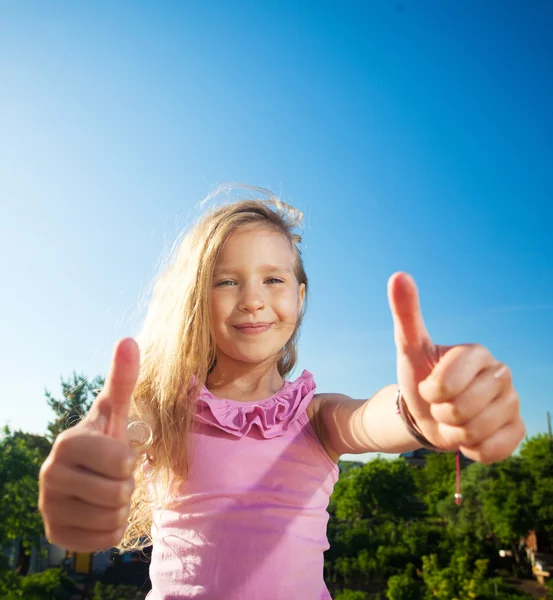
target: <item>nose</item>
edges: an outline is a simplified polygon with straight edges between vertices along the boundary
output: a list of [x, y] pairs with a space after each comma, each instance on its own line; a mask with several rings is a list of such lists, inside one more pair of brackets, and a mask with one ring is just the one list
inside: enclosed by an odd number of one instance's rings
[[254, 312], [263, 308], [265, 303], [262, 292], [257, 286], [244, 286], [239, 302], [239, 310], [246, 312]]

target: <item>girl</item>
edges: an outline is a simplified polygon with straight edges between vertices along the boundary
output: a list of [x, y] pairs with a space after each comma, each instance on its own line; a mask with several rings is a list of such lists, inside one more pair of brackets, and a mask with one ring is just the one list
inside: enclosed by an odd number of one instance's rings
[[[172, 262], [158, 280], [139, 340], [123, 339], [116, 348], [106, 385], [84, 421], [59, 436], [40, 473], [40, 506], [49, 540], [74, 551], [96, 551], [116, 545], [121, 549], [137, 549], [153, 543], [150, 600], [200, 598], [232, 600], [330, 599], [323, 578], [323, 553], [326, 549], [327, 504], [338, 476], [337, 461], [342, 454], [371, 452], [398, 453], [424, 446], [445, 451], [462, 450], [467, 457], [484, 462], [501, 461], [515, 450], [525, 433], [509, 370], [480, 345], [434, 346], [422, 321], [416, 286], [410, 277], [400, 272], [389, 278], [388, 293], [395, 331], [398, 383], [386, 387], [367, 400], [356, 400], [340, 394], [317, 393], [313, 377], [305, 370], [294, 382], [287, 379], [296, 364], [298, 337], [309, 285], [299, 249], [301, 214], [272, 196], [267, 200], [241, 201], [211, 210], [184, 238]], [[141, 427], [151, 431], [150, 439], [134, 450], [129, 447], [133, 432]]]

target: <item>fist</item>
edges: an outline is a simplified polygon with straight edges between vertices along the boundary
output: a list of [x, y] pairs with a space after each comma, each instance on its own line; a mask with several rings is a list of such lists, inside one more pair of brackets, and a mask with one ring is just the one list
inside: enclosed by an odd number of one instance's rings
[[459, 449], [469, 458], [484, 463], [500, 461], [511, 455], [525, 435], [525, 428], [521, 418], [519, 398], [514, 386], [509, 368], [497, 360], [485, 347], [475, 344], [444, 346], [434, 344], [425, 326], [420, 308], [417, 288], [412, 278], [403, 272], [391, 276], [388, 286], [388, 296], [394, 324], [394, 333], [396, 345], [398, 381], [408, 408], [423, 435], [434, 445], [443, 450], [452, 451]]
[[139, 353], [137, 344], [131, 338], [120, 341], [116, 348], [105, 387], [98, 396], [84, 420], [58, 436], [48, 457], [41, 467], [39, 478], [39, 509], [43, 517], [47, 539], [59, 546], [73, 551], [94, 552], [113, 547], [120, 542], [126, 530], [134, 484], [133, 474], [136, 460], [135, 454], [129, 446], [127, 429], [130, 401], [138, 378], [139, 366]]

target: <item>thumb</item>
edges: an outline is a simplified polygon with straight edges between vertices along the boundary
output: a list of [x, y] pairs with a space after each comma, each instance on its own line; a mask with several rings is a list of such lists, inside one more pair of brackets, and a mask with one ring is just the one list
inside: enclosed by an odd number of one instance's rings
[[393, 320], [395, 341], [398, 353], [409, 354], [422, 350], [426, 352], [433, 346], [430, 336], [425, 326], [420, 307], [417, 287], [412, 277], [405, 273], [399, 272], [391, 276], [388, 282], [388, 298]]
[[140, 362], [138, 345], [131, 337], [119, 341], [115, 348], [109, 373], [104, 388], [95, 401], [90, 411], [91, 417], [88, 421], [89, 425], [111, 437], [125, 441], [127, 440], [127, 433], [129, 410], [132, 395], [138, 379]]

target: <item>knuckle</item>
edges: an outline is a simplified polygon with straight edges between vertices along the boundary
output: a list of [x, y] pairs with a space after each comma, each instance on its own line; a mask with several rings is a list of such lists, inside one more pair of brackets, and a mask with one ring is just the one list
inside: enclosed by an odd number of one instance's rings
[[520, 401], [518, 396], [515, 392], [514, 394], [510, 394], [508, 398], [506, 410], [514, 416], [518, 416], [520, 411]]
[[480, 440], [478, 435], [474, 428], [464, 428], [460, 431], [462, 431], [462, 440], [461, 444], [464, 446], [473, 447], [477, 445]]
[[128, 493], [125, 484], [117, 484], [113, 497], [117, 505], [117, 506], [121, 506], [125, 504], [127, 500], [127, 495]]
[[127, 506], [130, 502], [132, 494], [134, 490], [134, 482], [129, 479], [127, 481], [121, 482], [116, 483], [114, 492], [112, 495], [118, 507]]
[[483, 464], [489, 464], [494, 463], [496, 459], [492, 452], [490, 448], [484, 447], [486, 445], [482, 444], [472, 449], [472, 453], [471, 458], [476, 461]]
[[47, 493], [43, 486], [39, 489], [38, 504], [38, 508], [40, 512], [43, 516], [47, 516], [49, 506]]
[[451, 382], [447, 378], [443, 377], [438, 377], [436, 381], [435, 380], [435, 385], [437, 393], [439, 398], [446, 399], [451, 398], [453, 392]]
[[109, 547], [117, 546], [121, 541], [125, 532], [126, 528], [120, 528], [110, 533], [106, 538], [106, 545]]
[[527, 434], [527, 432], [526, 428], [524, 424], [521, 424], [520, 430], [517, 443], [517, 446], [524, 440]]
[[510, 367], [504, 364], [503, 363], [503, 367], [504, 371], [502, 375], [503, 379], [509, 382], [512, 382], [512, 372]]
[[458, 425], [464, 423], [464, 415], [462, 410], [458, 402], [449, 402], [449, 418], [452, 425]]
[[496, 457], [492, 454], [489, 452], [484, 452], [479, 454], [478, 462], [488, 465], [488, 464], [492, 464], [497, 461]]
[[116, 520], [116, 526], [119, 527], [126, 525], [129, 515], [129, 508], [130, 507], [124, 506], [117, 511]]
[[45, 482], [51, 478], [52, 470], [56, 467], [50, 455], [42, 464], [39, 471], [39, 484], [44, 485]]
[[484, 346], [481, 344], [473, 344], [469, 347], [469, 351], [474, 354], [478, 356], [487, 357], [491, 356], [491, 353], [488, 348]]
[[56, 439], [53, 446], [51, 453], [52, 461], [60, 460], [64, 457], [72, 453], [74, 449], [75, 445], [75, 436], [70, 430], [66, 430], [60, 434]]

